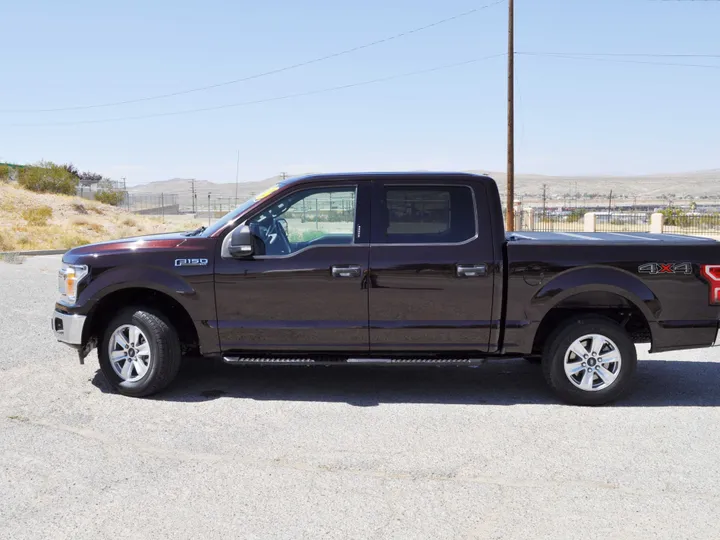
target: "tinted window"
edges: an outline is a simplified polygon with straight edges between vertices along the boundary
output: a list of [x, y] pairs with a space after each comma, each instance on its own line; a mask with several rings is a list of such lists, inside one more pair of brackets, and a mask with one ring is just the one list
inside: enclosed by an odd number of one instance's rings
[[355, 186], [344, 188], [317, 188], [295, 192], [270, 205], [248, 221], [248, 224], [264, 245], [266, 255], [287, 255], [311, 246], [326, 245], [345, 245], [352, 244], [354, 239], [353, 235], [356, 205], [356, 195]]
[[465, 186], [440, 186], [436, 187], [414, 186], [386, 186], [384, 193], [384, 198], [382, 202], [380, 231], [381, 237], [378, 241], [384, 243], [456, 243], [466, 241], [476, 235], [476, 223], [474, 201], [470, 188]]

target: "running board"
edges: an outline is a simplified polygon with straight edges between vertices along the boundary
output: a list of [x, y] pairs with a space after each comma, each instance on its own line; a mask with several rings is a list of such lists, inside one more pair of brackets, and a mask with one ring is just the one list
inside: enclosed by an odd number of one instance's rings
[[348, 364], [377, 365], [419, 365], [470, 366], [485, 363], [487, 359], [483, 358], [340, 358], [333, 360], [325, 358], [295, 358], [273, 357], [255, 357], [225, 356], [222, 360], [226, 363], [236, 365], [329, 365]]
[[316, 363], [313, 359], [303, 358], [262, 357], [244, 357], [228, 356], [223, 358], [223, 362], [230, 364], [266, 364], [279, 365], [283, 364], [292, 365], [311, 365]]

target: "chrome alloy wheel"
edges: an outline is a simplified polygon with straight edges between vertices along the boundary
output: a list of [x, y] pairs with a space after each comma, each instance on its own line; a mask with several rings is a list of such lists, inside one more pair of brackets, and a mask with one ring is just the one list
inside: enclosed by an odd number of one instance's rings
[[575, 387], [585, 391], [597, 391], [605, 389], [612, 385], [620, 373], [622, 362], [621, 354], [616, 344], [607, 337], [597, 334], [590, 334], [581, 337], [571, 344], [564, 356], [564, 370], [567, 377]]
[[114, 331], [109, 341], [108, 350], [111, 365], [116, 374], [125, 382], [135, 382], [141, 379], [147, 373], [152, 359], [150, 346], [146, 336], [136, 325], [122, 325]]

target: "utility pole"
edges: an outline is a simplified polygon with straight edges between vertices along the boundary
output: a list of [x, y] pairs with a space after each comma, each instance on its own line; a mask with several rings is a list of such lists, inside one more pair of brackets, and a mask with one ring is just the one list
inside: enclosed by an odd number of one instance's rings
[[195, 180], [191, 178], [191, 197], [192, 211], [194, 215], [196, 212], [196, 199], [195, 184]]
[[280, 177], [281, 175], [281, 180], [284, 181], [287, 179], [288, 175], [286, 172], [281, 172]]
[[514, 231], [514, 0], [508, 0], [509, 7], [508, 20], [508, 90], [507, 94], [508, 102], [507, 157], [507, 184], [506, 191], [507, 219], [506, 227], [508, 231]]
[[211, 224], [211, 217], [212, 215], [210, 209], [211, 192], [208, 192], [208, 226], [212, 225]]
[[130, 210], [130, 205], [131, 207], [130, 200], [130, 195], [127, 190], [126, 181], [126, 177], [121, 177], [121, 178], [123, 182], [123, 191], [125, 195], [127, 202], [127, 207], [128, 213]]
[[237, 159], [236, 171], [235, 188], [235, 207], [237, 207], [238, 203], [238, 191], [239, 171], [240, 151], [238, 148]]
[[578, 201], [579, 197], [577, 181], [575, 181], [575, 207], [576, 209], [578, 205]]
[[609, 199], [608, 212], [611, 213], [612, 209], [612, 197], [613, 193], [612, 189], [610, 190]]

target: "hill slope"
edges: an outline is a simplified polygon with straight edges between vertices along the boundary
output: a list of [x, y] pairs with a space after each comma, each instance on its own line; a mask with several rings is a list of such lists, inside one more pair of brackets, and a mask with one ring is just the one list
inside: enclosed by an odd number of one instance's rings
[[187, 225], [163, 223], [160, 219], [134, 215], [112, 206], [80, 198], [60, 195], [34, 193], [18, 187], [0, 183], [0, 251], [43, 249], [67, 249], [80, 245], [110, 239], [164, 232], [173, 230], [194, 228], [194, 224], [188, 221]]

